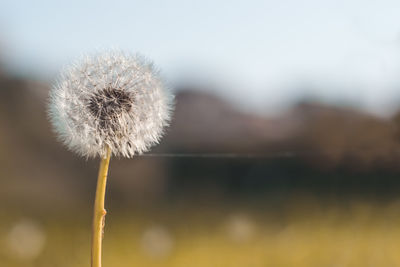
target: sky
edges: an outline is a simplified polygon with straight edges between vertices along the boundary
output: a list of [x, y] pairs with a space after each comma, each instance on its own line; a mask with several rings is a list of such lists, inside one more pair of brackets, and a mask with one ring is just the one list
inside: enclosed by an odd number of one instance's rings
[[330, 103], [356, 106], [379, 115], [388, 115], [400, 106], [400, 0], [369, 1], [365, 0], [304, 0], [257, 1], [212, 0], [192, 1], [187, 0], [93, 1], [72, 0], [66, 1], [42, 0], [31, 1], [3, 0], [0, 4], [0, 54], [9, 69], [20, 74], [28, 74], [51, 80], [61, 67], [83, 54], [110, 48], [117, 48], [128, 51], [139, 52], [150, 58], [160, 67], [167, 79], [175, 83], [182, 81], [195, 81], [246, 109], [262, 112], [279, 112], [300, 99], [316, 99]]

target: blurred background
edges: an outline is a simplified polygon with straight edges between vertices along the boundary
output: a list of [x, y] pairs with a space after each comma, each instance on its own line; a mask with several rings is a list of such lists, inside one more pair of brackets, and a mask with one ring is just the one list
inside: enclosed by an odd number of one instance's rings
[[396, 266], [400, 266], [400, 59], [400, 2], [387, 0], [379, 1], [344, 0], [328, 1], [307, 0], [259, 1], [185, 1], [181, 0], [161, 1], [6, 1], [0, 4], [0, 266], [64, 267], [69, 266], [89, 266], [92, 210], [99, 160], [85, 160], [66, 150], [56, 139], [47, 119], [46, 108], [48, 91], [62, 67], [82, 54], [114, 47], [143, 54], [154, 60], [176, 95], [176, 108], [172, 124], [160, 145], [147, 154], [129, 160], [112, 158], [106, 198], [107, 217], [104, 244], [104, 266]]

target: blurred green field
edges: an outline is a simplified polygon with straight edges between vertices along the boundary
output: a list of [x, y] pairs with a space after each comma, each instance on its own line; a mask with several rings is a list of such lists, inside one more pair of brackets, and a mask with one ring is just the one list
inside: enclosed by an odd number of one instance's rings
[[[184, 208], [165, 208], [158, 211], [110, 211], [107, 217], [104, 245], [104, 266], [116, 267], [129, 266], [172, 266], [176, 267], [199, 266], [275, 266], [400, 266], [400, 201], [394, 200], [382, 203], [363, 201], [355, 201], [332, 204], [323, 204], [313, 200], [299, 200], [279, 207], [267, 206], [249, 207], [198, 206], [194, 209]], [[1, 240], [0, 255], [0, 266], [14, 267], [21, 266], [44, 267], [89, 266], [90, 240], [90, 229], [91, 219], [89, 215], [77, 216], [70, 212], [68, 216], [64, 215], [37, 218], [10, 214], [2, 219], [0, 225]]]

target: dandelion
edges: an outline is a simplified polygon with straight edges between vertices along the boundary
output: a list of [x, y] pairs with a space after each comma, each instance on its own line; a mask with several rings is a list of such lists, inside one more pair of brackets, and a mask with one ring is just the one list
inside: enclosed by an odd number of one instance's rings
[[61, 74], [57, 84], [53, 87], [50, 93], [49, 116], [54, 129], [61, 141], [71, 150], [86, 158], [101, 157], [95, 201], [93, 224], [92, 257], [92, 267], [101, 267], [101, 245], [105, 214], [104, 203], [106, 182], [109, 162], [111, 155], [131, 158], [135, 155], [148, 151], [153, 145], [157, 144], [170, 120], [170, 116], [172, 109], [172, 97], [166, 89], [159, 73], [151, 62], [138, 55], [130, 55], [115, 51], [86, 57], [67, 68]]

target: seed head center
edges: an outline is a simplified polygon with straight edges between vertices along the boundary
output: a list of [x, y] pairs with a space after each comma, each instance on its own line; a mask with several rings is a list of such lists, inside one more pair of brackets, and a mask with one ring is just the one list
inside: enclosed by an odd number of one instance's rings
[[126, 92], [120, 89], [107, 88], [103, 90], [98, 92], [97, 92], [90, 98], [88, 103], [88, 107], [91, 113], [99, 120], [99, 124], [101, 128], [107, 128], [114, 125], [117, 121], [118, 117], [124, 112], [129, 112], [132, 107], [132, 99], [130, 95]]

